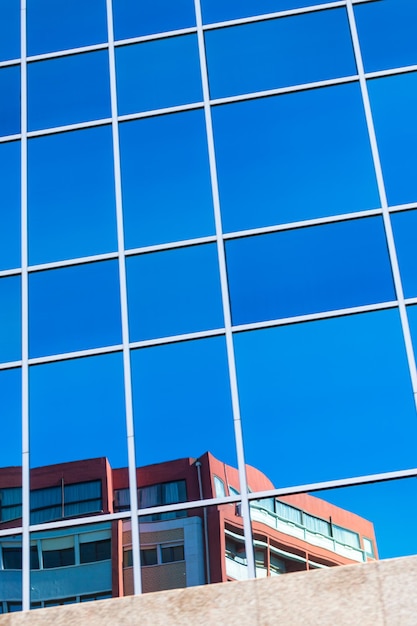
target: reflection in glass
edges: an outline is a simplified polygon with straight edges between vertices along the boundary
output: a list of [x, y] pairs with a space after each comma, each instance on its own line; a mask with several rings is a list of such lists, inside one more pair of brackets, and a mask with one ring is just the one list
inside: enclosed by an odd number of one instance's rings
[[368, 81], [368, 86], [375, 126], [382, 167], [389, 203], [393, 205], [413, 202], [417, 201], [417, 188], [414, 164], [415, 147], [417, 139], [417, 125], [415, 115], [417, 104], [417, 72], [393, 76]]
[[21, 281], [20, 276], [0, 277], [0, 362], [14, 361], [21, 359]]
[[1, 210], [0, 245], [0, 270], [15, 268], [20, 266], [20, 189], [21, 185], [20, 178], [20, 142], [0, 143], [0, 202]]
[[[141, 465], [165, 461], [182, 457], [195, 457], [207, 450], [224, 461], [235, 465], [235, 455], [232, 416], [225, 341], [222, 336], [207, 339], [184, 342], [136, 350], [132, 351], [132, 367], [134, 411], [137, 463]], [[158, 446], [150, 446], [148, 442], [158, 440]], [[204, 429], [195, 425], [203, 425]]]
[[378, 302], [394, 300], [395, 296], [382, 221], [379, 217], [335, 223], [228, 241], [226, 245], [233, 323], [237, 325], [247, 323], [357, 306]]
[[366, 562], [377, 557], [376, 541], [373, 523], [348, 510], [332, 505], [320, 497], [306, 494], [299, 494], [274, 498], [252, 500], [250, 504], [256, 568], [256, 577], [261, 578], [299, 571], [303, 571]]
[[12, 66], [0, 68], [0, 136], [12, 135], [20, 132], [20, 66]]
[[[276, 487], [403, 469], [415, 466], [415, 440], [417, 433], [414, 403], [398, 311], [394, 309], [243, 333], [235, 335], [235, 347], [246, 461], [266, 473]], [[373, 453], [363, 454], [364, 446]]]
[[30, 131], [111, 117], [108, 53], [106, 50], [89, 53], [80, 54], [29, 63], [28, 68], [28, 127]]
[[359, 4], [355, 7], [355, 14], [365, 68], [366, 72], [417, 64], [417, 47], [414, 28], [417, 18], [417, 6], [414, 0], [384, 0], [384, 2], [378, 2]]
[[[318, 4], [318, 0], [230, 0], [226, 1], [222, 0], [202, 0], [203, 21], [207, 23], [211, 23], [263, 14], [288, 10], [290, 9], [303, 8], [314, 4]], [[333, 0], [320, 0], [320, 4], [326, 4]]]
[[69, 352], [121, 343], [121, 328], [118, 266], [116, 260], [107, 262], [93, 263], [33, 273], [29, 276], [29, 351], [31, 357]]
[[112, 134], [109, 125], [90, 129], [47, 136], [29, 140], [28, 149], [28, 201], [29, 223], [29, 259], [31, 264], [42, 263], [109, 252], [117, 249], [115, 197], [113, 174]]
[[112, 545], [115, 540], [110, 523], [97, 524], [31, 533], [30, 541], [31, 559], [31, 608], [47, 607], [112, 597]]
[[197, 39], [196, 35], [185, 35], [116, 48], [116, 59], [119, 113], [120, 115], [202, 101], [202, 94]]
[[204, 114], [202, 110], [183, 113], [154, 117], [121, 124], [120, 129], [123, 203], [125, 226], [125, 245], [130, 248], [214, 234], [214, 223]]
[[416, 478], [411, 478], [338, 489], [322, 491], [318, 496], [334, 505], [346, 509], [356, 516], [367, 519], [372, 523], [375, 533], [375, 539], [364, 531], [361, 535], [361, 547], [365, 554], [368, 561], [374, 558], [386, 559], [417, 554], [417, 542], [415, 533], [409, 532], [408, 520], [414, 519], [416, 510]]
[[[35, 467], [72, 461], [93, 459], [99, 457], [107, 457], [113, 468], [127, 465], [122, 354], [116, 353], [103, 355], [34, 366], [30, 367], [30, 425], [31, 465]], [[54, 468], [57, 473], [57, 481], [53, 484], [61, 486], [62, 466]], [[51, 508], [55, 502], [52, 493], [48, 497]], [[96, 469], [92, 468], [91, 480], [96, 480]], [[80, 472], [76, 479], [72, 478], [71, 482], [80, 482]], [[95, 500], [97, 496], [93, 495], [86, 500]], [[86, 481], [87, 470], [81, 474]]]
[[0, 11], [0, 61], [4, 61], [21, 57], [20, 56], [20, 0], [10, 0], [7, 2], [3, 2]]
[[21, 536], [12, 536], [4, 536], [0, 537], [0, 614], [18, 611], [22, 611], [22, 543]]
[[406, 298], [417, 296], [417, 261], [415, 253], [415, 235], [417, 227], [417, 211], [406, 211], [391, 214], [391, 219], [395, 240], [398, 259], [399, 263], [404, 294]]
[[[11, 370], [0, 370], [1, 425], [1, 436], [3, 441], [8, 443], [2, 446], [0, 465], [0, 491], [3, 487], [14, 486], [20, 483], [20, 479], [11, 485], [8, 484], [10, 467], [14, 466], [15, 468], [21, 465], [21, 371], [19, 367]], [[5, 504], [4, 500], [0, 497], [0, 523], [4, 521], [4, 508]]]
[[216, 98], [271, 89], [356, 74], [356, 70], [346, 11], [342, 9], [308, 13], [285, 18], [256, 22], [238, 26], [207, 31], [205, 35], [211, 98]]
[[214, 243], [206, 245], [176, 249], [168, 251], [129, 257], [127, 261], [129, 316], [131, 339], [133, 341], [180, 334], [222, 327], [223, 321], [220, 282], [217, 257], [217, 249]]
[[359, 85], [353, 83], [214, 107], [212, 112], [223, 226], [227, 232], [379, 207], [379, 199]]
[[62, 0], [58, 3], [47, 0], [27, 0], [27, 23], [28, 55], [34, 55], [101, 43], [107, 39], [106, 11], [105, 0]]
[[115, 39], [123, 39], [195, 26], [195, 17], [194, 4], [192, 0], [176, 0], [175, 3], [170, 0], [153, 0], [145, 2], [138, 2], [135, 0], [113, 0], [114, 23]]

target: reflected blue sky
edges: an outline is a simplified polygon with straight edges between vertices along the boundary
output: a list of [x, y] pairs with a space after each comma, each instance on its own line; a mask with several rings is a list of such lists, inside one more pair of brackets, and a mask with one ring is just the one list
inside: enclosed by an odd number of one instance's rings
[[0, 61], [18, 58], [20, 55], [20, 0], [10, 0], [7, 2], [2, 4], [0, 10]]
[[0, 144], [0, 206], [5, 209], [1, 212], [0, 243], [0, 270], [15, 268], [20, 266], [20, 149], [20, 142], [12, 142], [8, 143]]
[[[207, 23], [239, 18], [265, 13], [269, 13], [310, 6], [318, 3], [313, 0], [202, 0], [201, 5], [202, 5], [203, 21]], [[333, 0], [320, 0], [320, 4], [325, 4]]]
[[11, 134], [16, 134], [20, 132], [20, 66], [12, 66], [0, 68], [0, 136], [5, 136]]
[[193, 0], [153, 0], [150, 2], [139, 2], [136, 0], [113, 0], [114, 25], [115, 39], [123, 39], [161, 32], [174, 30], [196, 26], [195, 13]]
[[19, 367], [15, 369], [0, 371], [0, 390], [1, 406], [0, 410], [1, 438], [2, 442], [0, 456], [1, 460], [0, 467], [15, 466], [21, 465], [21, 372]]

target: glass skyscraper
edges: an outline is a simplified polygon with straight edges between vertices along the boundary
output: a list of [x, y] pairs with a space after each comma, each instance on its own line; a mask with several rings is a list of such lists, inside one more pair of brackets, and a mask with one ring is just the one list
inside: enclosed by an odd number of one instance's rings
[[[220, 0], [3, 0], [0, 4], [0, 474], [10, 478], [0, 486], [0, 576], [11, 570], [21, 599], [0, 598], [1, 611], [37, 606], [29, 590], [42, 540], [59, 547], [61, 560], [47, 567], [65, 566], [69, 529], [73, 528], [80, 563], [87, 531], [106, 543], [110, 525], [121, 519], [130, 522], [134, 592], [141, 592], [139, 518], [136, 468], [210, 452], [238, 470], [239, 488], [204, 501], [208, 511], [218, 503], [238, 504], [243, 524], [248, 576], [255, 575], [250, 503], [263, 497], [320, 492], [320, 497], [373, 522], [381, 558], [416, 553], [417, 544], [409, 523], [416, 515], [414, 478], [417, 474], [416, 356], [417, 328], [417, 184], [415, 147], [417, 143], [417, 6], [413, 0]], [[40, 494], [43, 467], [105, 457], [114, 469], [128, 467], [129, 496], [124, 507], [100, 514], [88, 504], [66, 509], [64, 503], [97, 501], [93, 480], [76, 493], [57, 478], [54, 495]], [[268, 475], [276, 490], [254, 491], [245, 472], [246, 463]], [[198, 497], [187, 502], [159, 501], [158, 515], [201, 508]], [[33, 513], [50, 507], [56, 507], [52, 522]]]

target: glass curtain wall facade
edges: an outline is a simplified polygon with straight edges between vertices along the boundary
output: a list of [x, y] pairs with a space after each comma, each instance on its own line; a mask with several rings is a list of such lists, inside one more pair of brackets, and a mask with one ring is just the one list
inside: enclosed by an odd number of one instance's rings
[[[316, 4], [311, 0], [88, 0], [5, 0], [0, 7], [0, 328], [1, 467], [23, 467], [16, 473], [15, 492], [2, 495], [3, 512], [22, 502], [21, 526], [0, 532], [21, 596], [2, 611], [37, 606], [29, 591], [36, 547], [44, 540], [54, 568], [60, 559], [83, 563], [90, 525], [97, 542], [108, 542], [110, 521], [130, 519], [134, 593], [141, 593], [139, 519], [135, 468], [208, 451], [239, 469], [240, 490], [207, 503], [238, 502], [243, 520], [248, 576], [256, 575], [249, 502], [260, 498], [329, 489], [321, 496], [374, 522], [381, 557], [416, 553], [412, 532], [398, 534], [398, 520], [414, 515], [417, 424], [414, 397], [417, 391], [415, 348], [417, 339], [417, 188], [416, 167], [417, 46], [413, 28], [417, 14], [414, 0], [341, 0]], [[72, 539], [64, 536], [68, 518], [38, 525], [29, 511], [52, 505], [48, 495], [30, 496], [31, 474], [36, 467], [107, 456], [113, 468], [129, 467], [130, 510], [88, 517], [89, 507], [59, 517], [78, 516]], [[244, 464], [260, 468], [276, 486], [275, 492], [251, 492]], [[198, 508], [199, 500], [159, 506], [158, 512]]]

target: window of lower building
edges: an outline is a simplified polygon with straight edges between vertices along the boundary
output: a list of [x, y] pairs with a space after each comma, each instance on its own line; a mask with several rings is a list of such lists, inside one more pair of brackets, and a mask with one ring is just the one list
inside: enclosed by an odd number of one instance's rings
[[224, 482], [219, 477], [215, 476], [213, 477], [214, 481], [215, 493], [216, 497], [223, 497], [226, 495], [225, 486]]
[[87, 563], [108, 560], [111, 558], [111, 539], [104, 539], [100, 541], [94, 541], [86, 543], [80, 543], [80, 563]]
[[363, 540], [363, 546], [367, 556], [375, 559], [375, 555], [373, 541], [364, 537]]
[[173, 546], [161, 547], [161, 557], [162, 563], [166, 563], [178, 561], [184, 561], [184, 546], [182, 545]]
[[155, 547], [153, 548], [141, 549], [141, 563], [143, 566], [147, 566], [156, 565], [158, 562], [157, 552], [157, 548]]

